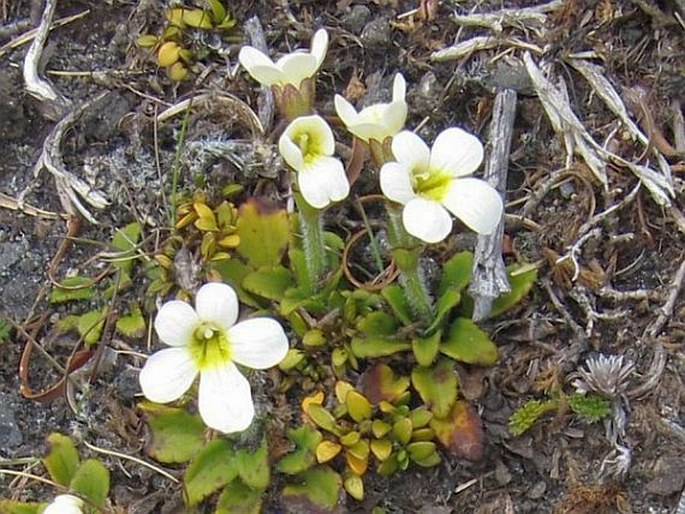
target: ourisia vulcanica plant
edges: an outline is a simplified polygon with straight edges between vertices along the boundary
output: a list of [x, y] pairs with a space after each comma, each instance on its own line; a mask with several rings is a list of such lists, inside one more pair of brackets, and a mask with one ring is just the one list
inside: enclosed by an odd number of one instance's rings
[[194, 309], [186, 302], [175, 300], [164, 303], [153, 322], [160, 340], [171, 347], [160, 351], [150, 356], [140, 374], [141, 387], [146, 398], [157, 403], [168, 403], [181, 397], [190, 388], [199, 372], [199, 412], [206, 425], [226, 434], [244, 430], [252, 423], [255, 413], [249, 382], [239, 370], [236, 364], [255, 369], [264, 369], [277, 365], [285, 356], [288, 350], [288, 340], [280, 324], [271, 318], [255, 318], [237, 323], [239, 306], [236, 294], [230, 286], [222, 283], [208, 283], [201, 287], [196, 296]]

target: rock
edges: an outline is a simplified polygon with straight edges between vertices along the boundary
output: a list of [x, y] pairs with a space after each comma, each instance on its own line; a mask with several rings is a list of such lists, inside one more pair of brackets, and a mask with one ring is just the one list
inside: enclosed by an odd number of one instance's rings
[[366, 24], [361, 33], [360, 39], [364, 47], [370, 49], [383, 49], [390, 45], [391, 37], [391, 31], [389, 21], [383, 18], [378, 18]]
[[655, 476], [651, 481], [647, 483], [646, 488], [651, 494], [662, 496], [668, 496], [682, 490], [685, 484], [685, 461], [675, 457], [661, 457], [657, 462], [655, 469]]
[[4, 453], [5, 451], [19, 446], [23, 441], [23, 436], [16, 423], [14, 413], [9, 404], [8, 397], [5, 395], [0, 395], [0, 454]]
[[355, 5], [351, 7], [350, 11], [343, 16], [341, 20], [341, 25], [351, 32], [358, 35], [363, 29], [371, 14], [370, 9], [364, 5]]
[[547, 486], [546, 482], [541, 480], [531, 487], [527, 495], [530, 498], [535, 500], [539, 499], [543, 497], [546, 491]]

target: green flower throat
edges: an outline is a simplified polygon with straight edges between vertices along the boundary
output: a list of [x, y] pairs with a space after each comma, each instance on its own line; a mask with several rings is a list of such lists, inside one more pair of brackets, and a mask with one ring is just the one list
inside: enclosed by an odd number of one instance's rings
[[199, 370], [224, 365], [231, 361], [231, 355], [230, 342], [224, 330], [217, 327], [210, 323], [203, 323], [194, 331], [192, 340], [189, 345], [188, 349]]

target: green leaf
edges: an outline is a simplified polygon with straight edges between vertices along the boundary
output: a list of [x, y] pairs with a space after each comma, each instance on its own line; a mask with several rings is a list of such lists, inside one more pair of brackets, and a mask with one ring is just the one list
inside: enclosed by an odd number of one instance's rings
[[360, 319], [357, 324], [357, 329], [364, 333], [367, 336], [377, 336], [379, 337], [392, 336], [396, 335], [398, 328], [396, 320], [390, 315], [382, 311], [375, 311]]
[[99, 508], [104, 508], [110, 488], [110, 472], [99, 460], [93, 459], [88, 459], [82, 463], [76, 472], [70, 484], [70, 489], [77, 493], [94, 505]]
[[460, 292], [470, 283], [474, 257], [472, 253], [468, 251], [464, 251], [455, 255], [446, 262], [443, 266], [443, 272], [438, 289], [438, 298], [450, 291]]
[[413, 321], [410, 307], [406, 299], [406, 296], [403, 289], [399, 285], [391, 284], [382, 289], [381, 294], [390, 306], [397, 319], [404, 325], [411, 325]]
[[93, 282], [90, 278], [78, 276], [64, 278], [60, 283], [65, 287], [54, 287], [51, 291], [49, 299], [50, 303], [64, 303], [69, 301], [84, 300], [90, 300], [94, 295], [94, 290], [92, 286]]
[[270, 469], [268, 455], [268, 445], [265, 437], [258, 449], [250, 452], [248, 449], [241, 449], [236, 452], [234, 463], [239, 476], [246, 485], [254, 489], [258, 489], [262, 490], [267, 488], [270, 482]]
[[452, 309], [460, 303], [461, 299], [461, 293], [455, 289], [449, 289], [439, 297], [436, 303], [436, 313], [434, 319], [426, 329], [426, 333], [432, 333], [440, 329], [443, 322]]
[[58, 433], [52, 433], [46, 438], [51, 448], [49, 454], [43, 459], [43, 463], [47, 470], [52, 480], [63, 486], [68, 486], [75, 474], [80, 464], [80, 459], [77, 451], [69, 437]]
[[189, 413], [183, 409], [170, 407], [149, 402], [141, 402], [138, 407], [147, 414], [147, 421], [151, 431], [151, 441], [146, 449], [148, 454], [156, 460], [165, 463], [181, 463], [190, 460], [194, 455], [198, 454], [204, 445], [203, 435], [205, 430], [205, 426], [200, 417]]
[[283, 496], [287, 503], [292, 503], [300, 507], [299, 512], [318, 512], [321, 508], [331, 510], [335, 508], [338, 503], [339, 494], [342, 483], [340, 476], [330, 468], [326, 466], [321, 466], [306, 471], [296, 476], [300, 483], [298, 484], [287, 485], [283, 490]]
[[206, 497], [217, 491], [232, 481], [238, 474], [234, 461], [235, 453], [227, 439], [215, 439], [207, 444], [194, 458], [186, 470], [184, 477], [185, 488], [187, 493], [186, 502], [189, 507], [195, 506]]
[[187, 25], [191, 27], [196, 28], [209, 29], [213, 27], [210, 17], [209, 13], [206, 12], [200, 9], [182, 9], [183, 12], [182, 17], [183, 22]]
[[220, 0], [208, 0], [211, 10], [213, 18], [215, 23], [220, 23], [224, 21], [227, 16], [227, 12], [225, 8]]
[[241, 302], [250, 306], [259, 308], [261, 306], [257, 298], [243, 288], [242, 283], [247, 276], [255, 270], [252, 267], [242, 262], [238, 259], [228, 259], [212, 263], [212, 268], [221, 275], [222, 279], [232, 286], [236, 292]]
[[234, 480], [224, 488], [218, 500], [215, 514], [259, 514], [262, 509], [262, 499], [263, 491], [252, 489], [238, 480]]
[[0, 499], [0, 513], [7, 514], [37, 514], [43, 511], [48, 505], [48, 503], [41, 503], [25, 502], [10, 500], [6, 500]]
[[363, 394], [372, 404], [376, 405], [382, 401], [392, 403], [406, 392], [409, 386], [410, 381], [408, 377], [404, 376], [396, 377], [392, 369], [386, 364], [382, 363], [378, 363], [364, 371], [360, 379], [360, 387]]
[[412, 342], [412, 347], [414, 355], [419, 365], [424, 366], [428, 366], [432, 364], [438, 353], [441, 335], [441, 331], [437, 331], [430, 336], [423, 338], [415, 338]]
[[103, 311], [90, 311], [78, 317], [77, 328], [80, 336], [83, 337], [86, 345], [92, 345], [99, 342], [106, 317]]
[[146, 333], [146, 322], [141, 310], [137, 304], [134, 304], [129, 315], [119, 317], [116, 322], [116, 331], [125, 337], [132, 338], [140, 338]]
[[350, 347], [352, 351], [357, 358], [374, 358], [392, 355], [399, 352], [408, 351], [411, 347], [410, 343], [405, 341], [400, 341], [379, 337], [372, 336], [370, 337], [360, 338], [358, 337], [352, 338]]
[[300, 473], [312, 467], [316, 462], [315, 454], [316, 448], [323, 438], [321, 433], [317, 430], [309, 426], [303, 426], [288, 432], [288, 439], [295, 445], [295, 449], [280, 459], [276, 466], [276, 470], [282, 473], [293, 475]]
[[532, 427], [537, 420], [545, 413], [557, 408], [558, 403], [554, 400], [541, 401], [539, 400], [532, 400], [527, 402], [513, 413], [510, 417], [508, 422], [509, 430], [513, 436], [518, 436], [522, 434]]
[[305, 409], [306, 413], [317, 426], [336, 435], [340, 435], [340, 430], [337, 425], [335, 417], [321, 405], [314, 403], [308, 403]]
[[244, 257], [253, 268], [264, 266], [275, 266], [279, 264], [283, 253], [287, 245], [289, 236], [289, 224], [286, 209], [275, 209], [269, 208], [262, 202], [254, 198], [250, 198], [240, 206], [236, 232], [240, 238], [240, 243], [237, 249], [238, 253]]
[[288, 253], [288, 257], [290, 262], [290, 268], [294, 274], [296, 282], [301, 290], [311, 293], [314, 289], [314, 285], [307, 270], [305, 251], [297, 248], [291, 247]]
[[271, 300], [280, 301], [283, 297], [287, 289], [293, 285], [293, 277], [290, 271], [281, 265], [274, 267], [263, 267], [245, 276], [242, 282], [243, 288], [249, 292]]
[[135, 253], [136, 248], [141, 236], [142, 228], [141, 224], [137, 222], [133, 222], [116, 231], [112, 241], [112, 245], [117, 252], [123, 254], [118, 256], [116, 261], [115, 259], [112, 264], [126, 274], [130, 273], [133, 263], [132, 257]]
[[479, 329], [476, 324], [466, 318], [459, 318], [452, 324], [447, 338], [440, 347], [440, 351], [444, 354], [456, 360], [470, 364], [485, 366], [492, 365], [498, 360], [499, 356], [497, 348], [485, 332]]
[[457, 377], [454, 371], [454, 364], [452, 360], [442, 358], [433, 368], [421, 367], [416, 367], [412, 372], [411, 379], [414, 387], [421, 397], [424, 403], [434, 414], [438, 418], [446, 417], [456, 400], [457, 394]]
[[537, 280], [537, 269], [533, 268], [526, 271], [522, 271], [528, 266], [516, 263], [507, 267], [507, 274], [511, 289], [509, 293], [494, 300], [488, 317], [493, 318], [505, 312], [520, 302], [529, 292], [534, 284]]
[[581, 419], [587, 423], [594, 423], [611, 414], [611, 402], [607, 399], [601, 397], [595, 394], [587, 394], [575, 393], [569, 397], [569, 405], [572, 411], [578, 415]]

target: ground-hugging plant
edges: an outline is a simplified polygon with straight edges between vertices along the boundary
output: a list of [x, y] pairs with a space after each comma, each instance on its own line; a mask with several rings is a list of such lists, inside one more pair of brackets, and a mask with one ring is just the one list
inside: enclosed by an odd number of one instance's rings
[[[443, 451], [473, 461], [483, 457], [485, 436], [477, 410], [460, 396], [456, 362], [477, 366], [495, 365], [500, 354], [488, 335], [470, 320], [472, 301], [467, 292], [474, 256], [464, 251], [447, 258], [433, 286], [426, 281], [423, 262], [428, 245], [444, 240], [452, 229], [452, 214], [478, 233], [490, 233], [499, 222], [504, 208], [497, 192], [481, 180], [469, 177], [481, 164], [484, 148], [475, 136], [453, 126], [440, 133], [431, 148], [412, 132], [402, 130], [407, 116], [406, 85], [402, 74], [395, 74], [392, 101], [357, 110], [339, 95], [334, 107], [360, 150], [369, 152], [384, 197], [387, 250], [399, 273], [397, 281], [373, 291], [357, 287], [344, 277], [342, 262], [346, 242], [326, 227], [327, 208], [347, 199], [355, 183], [335, 154], [335, 137], [324, 116], [315, 113], [315, 78], [328, 48], [328, 33], [322, 29], [314, 35], [311, 51], [288, 54], [275, 62], [257, 50], [244, 46], [239, 60], [251, 76], [274, 91], [284, 127], [277, 146], [290, 172], [294, 212], [255, 196], [237, 204], [199, 192], [181, 201], [174, 233], [153, 260], [136, 254], [141, 225], [126, 226], [121, 250], [144, 261], [151, 281], [147, 295], [165, 300], [154, 319], [155, 333], [168, 347], [148, 357], [139, 378], [146, 399], [138, 405], [150, 428], [149, 455], [163, 464], [184, 465], [183, 497], [189, 510], [214, 497], [216, 512], [260, 512], [268, 488], [280, 483], [281, 500], [305, 511], [331, 511], [339, 506], [342, 489], [358, 501], [364, 497], [364, 481], [370, 471], [383, 475], [439, 464]], [[519, 302], [536, 281], [536, 272], [510, 266], [512, 293], [494, 302], [493, 317]], [[120, 328], [134, 337], [142, 317], [139, 312]], [[249, 319], [238, 322], [240, 302], [251, 309]], [[184, 259], [191, 261], [189, 277], [179, 273]], [[243, 368], [264, 369], [279, 365], [267, 374], [249, 372]], [[217, 188], [233, 191], [241, 185], [217, 184]], [[132, 260], [119, 273], [130, 276]], [[372, 245], [382, 246], [372, 235]]]

